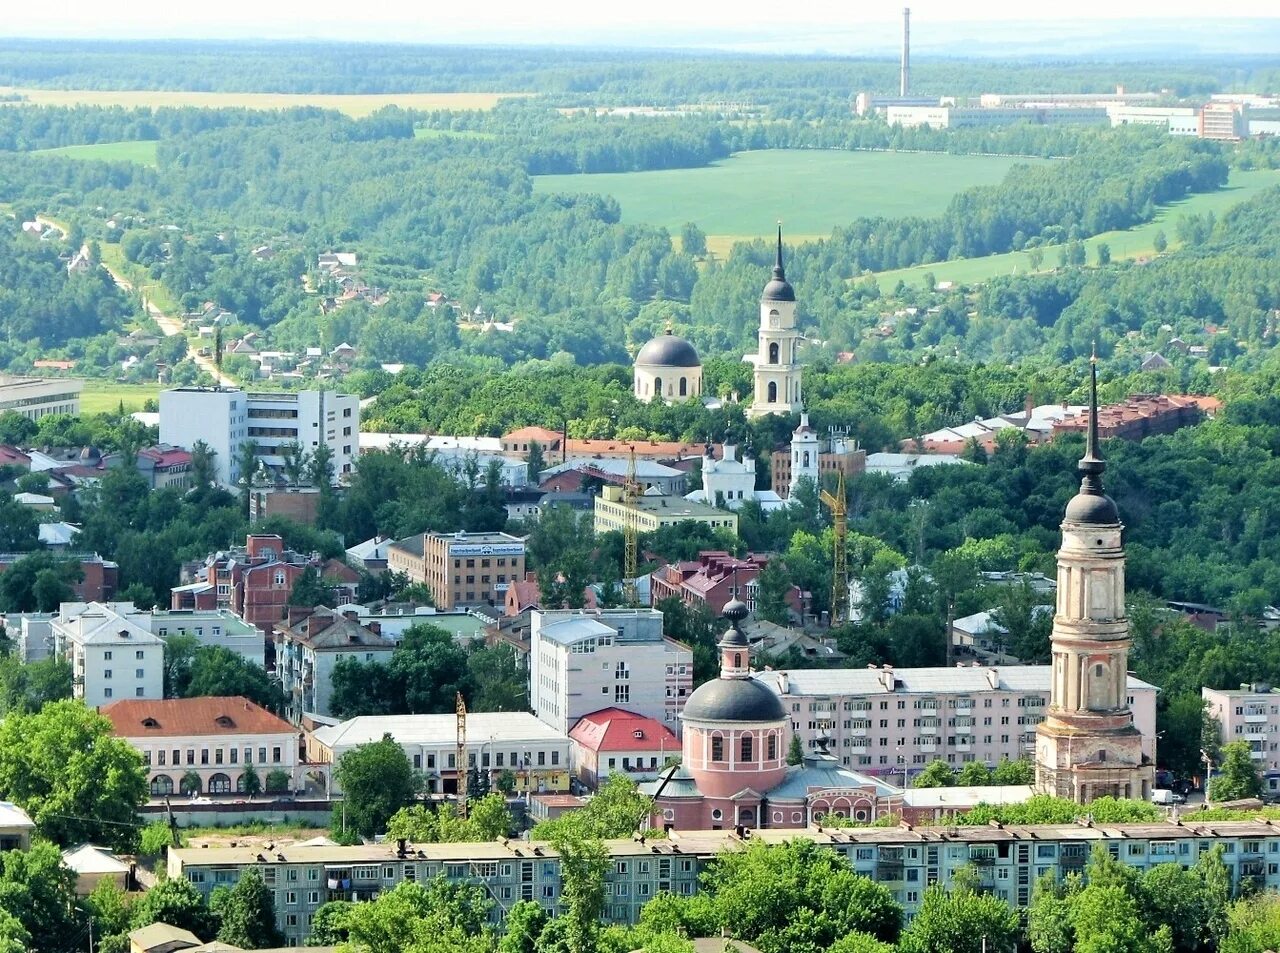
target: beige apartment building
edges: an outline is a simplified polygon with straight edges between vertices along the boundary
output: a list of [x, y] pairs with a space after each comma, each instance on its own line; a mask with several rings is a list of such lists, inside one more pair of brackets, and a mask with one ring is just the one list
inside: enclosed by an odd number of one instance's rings
[[387, 567], [392, 571], [405, 574], [411, 581], [427, 585], [438, 609], [450, 611], [460, 606], [501, 605], [511, 584], [524, 578], [525, 568], [525, 544], [522, 538], [503, 533], [459, 533], [454, 534], [424, 533], [397, 541], [387, 549]]
[[682, 497], [661, 495], [642, 495], [631, 501], [625, 500], [622, 487], [606, 486], [594, 502], [594, 528], [597, 533], [624, 530], [628, 524], [633, 524], [639, 532], [652, 532], [664, 526], [687, 522], [702, 522], [713, 528], [726, 528], [737, 535], [738, 517], [734, 513]]

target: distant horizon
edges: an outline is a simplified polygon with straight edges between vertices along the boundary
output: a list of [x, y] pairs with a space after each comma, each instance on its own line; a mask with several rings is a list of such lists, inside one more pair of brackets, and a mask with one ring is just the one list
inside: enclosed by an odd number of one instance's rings
[[[509, 0], [491, 0], [472, 9], [433, 12], [431, 22], [403, 15], [396, 0], [374, 0], [363, 20], [351, 21], [349, 7], [324, 0], [302, 5], [293, 0], [276, 0], [267, 16], [243, 0], [229, 0], [217, 8], [175, 9], [152, 0], [89, 3], [75, 0], [55, 14], [29, 8], [9, 12], [5, 42], [326, 44], [704, 51], [761, 54], [896, 57], [900, 43], [902, 6], [894, 2], [859, 12], [822, 0], [804, 22], [787, 19], [775, 4], [741, 0], [732, 18], [706, 19], [719, 5], [694, 10], [669, 0], [654, 0], [647, 8], [601, 8], [584, 0], [568, 0], [536, 10]], [[1240, 0], [1229, 13], [1206, 17], [1202, 6], [1182, 0], [1159, 4], [1147, 0], [1122, 6], [1089, 0], [1075, 17], [1035, 16], [1005, 0], [975, 0], [957, 17], [955, 5], [925, 0], [912, 4], [912, 53], [927, 56], [990, 58], [1009, 57], [1129, 58], [1147, 51], [1193, 56], [1227, 54], [1280, 58], [1280, 21], [1273, 0]]]

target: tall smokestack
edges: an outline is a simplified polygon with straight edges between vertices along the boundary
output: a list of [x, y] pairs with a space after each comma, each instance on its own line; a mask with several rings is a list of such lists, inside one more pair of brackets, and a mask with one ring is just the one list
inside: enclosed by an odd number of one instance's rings
[[900, 97], [906, 98], [909, 94], [910, 48], [909, 31], [910, 9], [903, 7], [903, 30], [900, 75]]

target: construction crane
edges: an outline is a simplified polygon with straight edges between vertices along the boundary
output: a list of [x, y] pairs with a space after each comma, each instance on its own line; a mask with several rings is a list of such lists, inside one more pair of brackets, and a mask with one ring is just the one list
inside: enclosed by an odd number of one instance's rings
[[821, 502], [831, 511], [833, 520], [833, 572], [832, 609], [831, 621], [834, 626], [848, 621], [847, 523], [847, 509], [844, 474], [842, 470], [838, 470], [835, 494], [823, 489], [820, 493]]
[[627, 606], [635, 606], [638, 602], [636, 579], [638, 575], [638, 530], [637, 515], [635, 511], [640, 492], [636, 471], [636, 458], [634, 446], [631, 446], [623, 495], [624, 509], [624, 527], [623, 600]]
[[467, 791], [469, 780], [469, 773], [467, 761], [466, 732], [466, 724], [467, 710], [463, 695], [460, 691], [456, 693], [455, 708], [457, 718], [456, 743], [457, 809], [458, 817], [463, 819], [467, 818]]

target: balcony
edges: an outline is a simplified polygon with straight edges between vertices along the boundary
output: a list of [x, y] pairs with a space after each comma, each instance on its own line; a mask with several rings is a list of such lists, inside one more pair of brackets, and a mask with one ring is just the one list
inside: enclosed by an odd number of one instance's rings
[[937, 724], [922, 724], [919, 729], [922, 734], [927, 735], [937, 735], [939, 728]]
[[994, 853], [977, 853], [971, 852], [968, 861], [976, 867], [983, 868], [988, 868], [994, 866], [996, 859]]
[[1265, 710], [1259, 711], [1253, 711], [1246, 709], [1243, 718], [1245, 723], [1252, 724], [1265, 723], [1267, 719], [1267, 714]]
[[1077, 871], [1083, 869], [1088, 860], [1088, 856], [1087, 852], [1073, 850], [1069, 847], [1064, 847], [1059, 859], [1060, 866], [1067, 870], [1072, 870]]
[[928, 753], [937, 752], [938, 746], [936, 740], [922, 740], [919, 746], [919, 751]]
[[967, 752], [971, 751], [973, 746], [967, 741], [960, 741], [958, 738], [954, 748], [959, 752]]
[[955, 699], [955, 709], [958, 711], [971, 711], [974, 707], [972, 699]]

